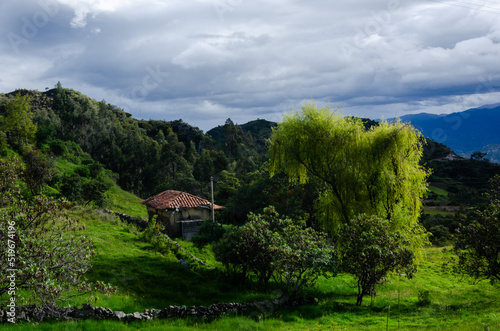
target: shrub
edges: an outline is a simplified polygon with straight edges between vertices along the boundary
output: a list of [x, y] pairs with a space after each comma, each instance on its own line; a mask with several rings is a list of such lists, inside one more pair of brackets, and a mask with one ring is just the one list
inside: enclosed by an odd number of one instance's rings
[[49, 143], [50, 149], [50, 150], [54, 155], [59, 156], [63, 155], [67, 153], [67, 150], [65, 142], [59, 139], [55, 139], [57, 140], [54, 140]]
[[166, 235], [161, 232], [165, 229], [160, 224], [156, 222], [156, 216], [148, 223], [148, 227], [140, 233], [138, 239], [144, 242], [149, 243], [153, 246], [154, 250], [162, 254], [167, 255], [171, 252], [172, 248], [172, 244], [169, 240]]
[[218, 241], [222, 238], [226, 231], [222, 226], [212, 219], [207, 219], [200, 225], [199, 231], [197, 235], [193, 236], [192, 241], [196, 247], [201, 248], [208, 244], [210, 244]]
[[341, 265], [343, 270], [354, 275], [357, 281], [357, 285], [358, 291], [356, 304], [361, 306], [363, 297], [370, 294], [373, 298], [376, 294], [376, 285], [384, 283], [386, 275], [390, 272], [396, 270], [405, 272], [407, 277], [411, 278], [415, 270], [413, 264], [414, 258], [414, 254], [409, 247], [410, 243], [400, 232], [390, 232], [388, 221], [375, 216], [368, 216], [363, 214], [355, 218], [351, 222], [340, 227], [339, 236], [339, 251], [341, 259]]
[[328, 241], [326, 235], [309, 228], [305, 229], [298, 225], [288, 218], [281, 217], [272, 206], [264, 209], [264, 214], [255, 214], [251, 213], [248, 217], [249, 221], [243, 226], [233, 228], [226, 233], [220, 241], [212, 247], [217, 260], [223, 263], [226, 267], [241, 273], [244, 278], [249, 274], [255, 275], [264, 285], [264, 291], [268, 291], [269, 279], [274, 279], [285, 297], [296, 297], [303, 288], [314, 285], [319, 275], [329, 272], [336, 272], [336, 259], [332, 245]]
[[429, 292], [428, 290], [423, 290], [418, 292], [418, 298], [417, 305], [420, 306], [426, 306], [430, 305], [431, 301], [430, 297]]
[[494, 283], [500, 281], [500, 175], [497, 175], [490, 180], [491, 190], [484, 197], [490, 202], [483, 206], [468, 209], [458, 215], [458, 217], [461, 221], [455, 239], [454, 253], [458, 256], [458, 261], [454, 268], [455, 272], [466, 274], [477, 279], [487, 279]]
[[21, 181], [23, 169], [17, 160], [11, 158], [8, 162], [0, 160], [0, 187], [2, 208], [0, 208], [0, 242], [8, 244], [11, 251], [4, 249], [0, 250], [0, 261], [10, 261], [6, 268], [0, 268], [0, 306], [10, 300], [6, 295], [12, 286], [7, 277], [15, 276], [15, 284], [18, 289], [18, 298], [26, 302], [44, 305], [52, 305], [57, 302], [98, 289], [108, 292], [110, 287], [102, 283], [92, 284], [87, 282], [83, 276], [91, 267], [91, 261], [94, 253], [92, 240], [78, 233], [84, 228], [75, 220], [68, 218], [64, 211], [69, 205], [63, 200], [53, 200], [41, 194], [27, 198], [21, 194], [23, 188], [26, 184]]

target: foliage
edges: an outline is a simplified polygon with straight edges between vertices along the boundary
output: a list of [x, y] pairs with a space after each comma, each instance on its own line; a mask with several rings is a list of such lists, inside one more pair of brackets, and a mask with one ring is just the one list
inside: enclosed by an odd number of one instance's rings
[[22, 96], [19, 92], [13, 99], [6, 102], [4, 106], [6, 110], [6, 114], [2, 124], [2, 130], [11, 133], [12, 137], [18, 145], [23, 145], [32, 142], [36, 134], [37, 127], [33, 122], [34, 115], [31, 111], [29, 102], [30, 100], [28, 96]]
[[156, 216], [148, 223], [148, 227], [139, 235], [139, 240], [144, 242], [149, 243], [153, 246], [154, 250], [162, 254], [167, 255], [169, 254], [172, 248], [172, 244], [168, 239], [162, 232], [164, 228], [160, 224], [156, 222]]
[[222, 238], [226, 231], [222, 226], [212, 219], [211, 218], [204, 221], [201, 225], [197, 234], [192, 238], [192, 242], [199, 248], [201, 248], [208, 244], [214, 243], [218, 241]]
[[338, 249], [341, 260], [341, 269], [354, 275], [357, 281], [358, 292], [356, 305], [361, 305], [364, 295], [376, 296], [376, 285], [383, 284], [388, 273], [393, 271], [404, 272], [408, 278], [412, 277], [415, 270], [413, 265], [414, 259], [414, 254], [409, 247], [411, 243], [399, 232], [391, 232], [389, 222], [378, 217], [374, 216], [367, 216], [362, 214], [353, 220], [348, 224], [341, 226], [338, 237], [339, 247]]
[[255, 214], [251, 213], [248, 217], [249, 221], [243, 226], [230, 229], [213, 248], [217, 260], [242, 272], [243, 278], [249, 273], [255, 274], [264, 285], [264, 289], [267, 293], [269, 280], [273, 278], [280, 287], [283, 296], [290, 297], [295, 296], [306, 287], [313, 286], [320, 275], [326, 275], [327, 271], [335, 272], [336, 262], [332, 247], [325, 235], [310, 228], [304, 229], [288, 218], [280, 217], [273, 207], [267, 207], [262, 214]]
[[226, 208], [221, 214], [224, 223], [243, 225], [247, 221], [247, 216], [250, 212], [261, 213], [263, 209], [270, 205], [274, 206], [279, 213], [286, 215], [298, 222], [310, 225], [315, 225], [314, 210], [312, 202], [318, 198], [318, 189], [315, 179], [306, 184], [300, 184], [291, 182], [283, 175], [276, 175], [271, 178], [269, 175], [269, 166], [265, 162], [258, 171], [252, 172], [243, 177], [241, 181], [233, 181], [239, 188], [233, 191], [231, 195], [227, 198], [227, 202], [224, 202], [224, 195], [227, 185], [223, 175], [223, 180], [221, 184], [217, 183], [218, 191], [216, 198], [222, 200]]
[[455, 272], [466, 274], [478, 279], [488, 279], [493, 282], [500, 282], [500, 204], [498, 198], [500, 190], [499, 191], [500, 176], [498, 175], [491, 180], [492, 188], [488, 195], [489, 201], [488, 205], [469, 208], [458, 215], [461, 222], [457, 231], [456, 240], [454, 250], [458, 258], [457, 264], [454, 267]]
[[51, 180], [52, 176], [51, 163], [37, 150], [32, 148], [28, 148], [24, 150], [23, 156], [25, 167], [22, 176], [23, 179], [30, 191], [32, 195], [38, 195], [42, 190], [47, 183]]
[[[6, 134], [4, 131], [0, 131], [0, 156], [6, 156], [8, 148], [8, 146]], [[0, 118], [1, 120], [1, 116]]]
[[421, 199], [426, 191], [426, 180], [428, 173], [419, 163], [422, 153], [422, 139], [419, 132], [408, 124], [383, 122], [366, 130], [361, 120], [350, 117], [344, 117], [326, 107], [317, 110], [316, 104], [305, 104], [301, 109], [285, 116], [283, 122], [273, 132], [270, 143], [270, 174], [275, 175], [282, 171], [288, 175], [291, 180], [305, 183], [312, 177], [319, 179], [326, 187], [317, 203], [317, 210], [325, 228], [334, 234], [340, 224], [347, 224], [360, 213], [375, 215], [388, 220], [392, 231], [402, 231], [407, 234], [412, 234], [411, 239], [413, 247], [421, 247], [426, 241], [425, 231], [418, 223], [421, 207]]
[[305, 229], [289, 221], [284, 223], [281, 233], [285, 241], [285, 245], [279, 249], [276, 265], [276, 272], [273, 273], [273, 278], [280, 287], [284, 297], [294, 297], [303, 289], [309, 287], [314, 286], [320, 276], [329, 277], [329, 272], [335, 275], [337, 271], [337, 261], [333, 246], [325, 234], [317, 231], [309, 227]]
[[110, 289], [103, 283], [91, 284], [86, 281], [83, 276], [91, 267], [91, 259], [94, 253], [92, 240], [79, 234], [83, 227], [78, 222], [67, 217], [63, 212], [68, 206], [65, 201], [54, 201], [41, 194], [31, 197], [28, 201], [22, 194], [22, 176], [23, 168], [15, 158], [7, 161], [0, 161], [0, 189], [2, 193], [2, 207], [0, 211], [0, 242], [8, 244], [9, 250], [3, 248], [0, 252], [0, 261], [10, 261], [0, 266], [0, 304], [5, 304], [10, 285], [7, 276], [13, 273], [8, 269], [15, 269], [15, 281], [19, 303], [51, 304], [98, 289], [105, 291]]
[[441, 215], [437, 214], [435, 215], [431, 215], [423, 213], [420, 219], [420, 223], [433, 235], [429, 238], [432, 245], [443, 246], [448, 243], [452, 236], [456, 231], [459, 222], [455, 215]]
[[448, 199], [452, 205], [467, 205], [469, 206], [485, 202], [482, 195], [487, 192], [489, 180], [500, 173], [500, 165], [486, 160], [480, 161], [476, 159], [458, 159], [451, 161], [437, 159], [428, 161], [426, 167], [432, 168], [433, 172], [428, 181], [438, 183], [444, 187], [450, 193]]
[[419, 291], [418, 296], [417, 306], [428, 306], [431, 302], [430, 295], [428, 290], [422, 290], [424, 291]]

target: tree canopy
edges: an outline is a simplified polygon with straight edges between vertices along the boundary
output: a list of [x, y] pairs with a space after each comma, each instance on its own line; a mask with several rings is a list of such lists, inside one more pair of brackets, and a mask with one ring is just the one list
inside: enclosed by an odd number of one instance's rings
[[460, 221], [455, 239], [454, 251], [458, 258], [457, 264], [454, 267], [455, 272], [466, 274], [476, 279], [488, 279], [492, 282], [499, 283], [500, 281], [500, 175], [497, 175], [490, 180], [491, 190], [484, 196], [488, 199], [488, 203], [482, 206], [471, 207], [458, 214], [457, 217]]
[[37, 127], [33, 122], [34, 115], [30, 110], [29, 97], [18, 94], [12, 99], [5, 103], [6, 115], [3, 121], [2, 129], [7, 132], [11, 133], [13, 139], [20, 145], [30, 142], [34, 139]]
[[353, 219], [349, 225], [345, 224], [343, 225], [339, 235], [339, 253], [341, 260], [341, 266], [343, 270], [354, 275], [356, 279], [358, 291], [357, 300], [357, 305], [361, 305], [363, 296], [371, 294], [372, 298], [376, 295], [376, 285], [383, 284], [388, 273], [394, 271], [403, 271], [408, 278], [412, 278], [415, 271], [414, 263], [414, 254], [409, 247], [409, 241], [399, 232], [390, 232], [388, 222], [375, 216], [368, 217], [362, 214]]
[[322, 194], [316, 204], [318, 217], [326, 229], [335, 234], [340, 224], [349, 224], [358, 214], [374, 215], [389, 221], [391, 231], [401, 231], [412, 234], [412, 246], [419, 247], [426, 239], [425, 231], [418, 223], [421, 207], [421, 199], [426, 191], [426, 180], [428, 173], [419, 163], [423, 151], [422, 146], [423, 140], [419, 132], [411, 126], [397, 121], [393, 123], [382, 121], [379, 125], [366, 129], [361, 119], [344, 116], [328, 107], [319, 108], [314, 103], [307, 104], [285, 116], [283, 120], [273, 132], [270, 141], [270, 176], [283, 172], [289, 176], [290, 180], [304, 183], [313, 177], [320, 179]]

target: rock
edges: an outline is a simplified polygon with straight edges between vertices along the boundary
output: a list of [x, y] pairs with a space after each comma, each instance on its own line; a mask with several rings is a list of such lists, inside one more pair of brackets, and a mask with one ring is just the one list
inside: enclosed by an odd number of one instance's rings
[[189, 268], [189, 264], [184, 260], [183, 259], [179, 259], [179, 261], [178, 261], [181, 265], [182, 266], [186, 268]]
[[131, 314], [127, 314], [126, 316], [126, 320], [129, 321], [142, 320], [142, 317], [140, 313], [136, 312], [135, 312]]
[[125, 319], [127, 315], [122, 311], [114, 311], [113, 313], [115, 318], [119, 320], [120, 320], [120, 321]]
[[74, 315], [75, 318], [80, 319], [84, 319], [93, 318], [94, 312], [93, 310], [89, 309], [80, 309], [82, 310], [77, 310]]

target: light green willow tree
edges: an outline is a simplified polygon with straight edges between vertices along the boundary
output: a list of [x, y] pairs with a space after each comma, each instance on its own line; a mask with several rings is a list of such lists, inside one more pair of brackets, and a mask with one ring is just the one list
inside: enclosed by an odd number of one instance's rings
[[270, 172], [272, 176], [280, 172], [286, 173], [292, 181], [306, 182], [312, 177], [318, 178], [324, 185], [320, 199], [315, 204], [324, 228], [334, 235], [341, 224], [347, 224], [359, 214], [375, 215], [389, 221], [391, 231], [401, 231], [409, 236], [414, 248], [421, 246], [427, 239], [426, 232], [418, 223], [421, 206], [421, 199], [426, 191], [426, 179], [429, 173], [418, 164], [423, 152], [421, 134], [411, 126], [400, 122], [390, 123], [384, 121], [368, 130], [364, 126], [361, 119], [343, 116], [338, 112], [326, 107], [319, 109], [313, 103], [303, 105], [299, 111], [293, 110], [283, 120], [273, 132], [270, 142]]

